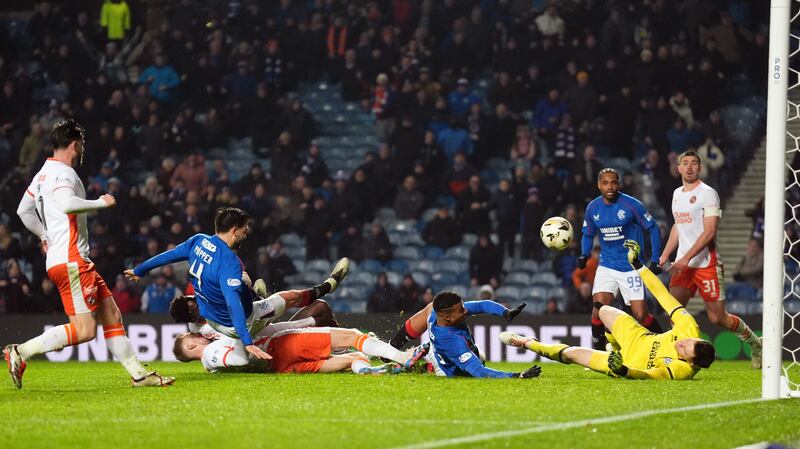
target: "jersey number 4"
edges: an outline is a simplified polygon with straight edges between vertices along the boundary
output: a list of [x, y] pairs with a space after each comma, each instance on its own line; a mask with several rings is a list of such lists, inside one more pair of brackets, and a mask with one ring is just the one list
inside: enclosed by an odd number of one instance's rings
[[204, 266], [204, 264], [194, 261], [189, 269], [189, 274], [197, 280], [198, 291], [201, 291], [201, 286], [202, 282], [201, 277]]

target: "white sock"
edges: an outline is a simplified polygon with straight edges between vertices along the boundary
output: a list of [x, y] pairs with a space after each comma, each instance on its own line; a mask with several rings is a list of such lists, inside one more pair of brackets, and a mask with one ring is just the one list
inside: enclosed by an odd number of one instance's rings
[[296, 329], [310, 327], [314, 327], [316, 323], [315, 319], [312, 317], [309, 317], [294, 321], [289, 321], [278, 323], [272, 323], [268, 325], [273, 332], [273, 334], [284, 330], [292, 329]]
[[122, 325], [120, 324], [114, 327], [104, 326], [106, 343], [109, 350], [119, 361], [133, 379], [137, 380], [146, 377], [149, 373], [144, 367], [138, 359], [129, 340], [122, 329]]
[[739, 316], [733, 315], [738, 322], [736, 329], [733, 330], [734, 332], [740, 340], [751, 345], [761, 344], [761, 340], [749, 327]]
[[356, 349], [368, 355], [372, 356], [385, 358], [403, 364], [409, 356], [388, 344], [374, 337], [369, 337], [364, 340], [360, 348], [357, 347]]
[[74, 326], [70, 324], [52, 327], [40, 335], [17, 346], [17, 350], [24, 360], [36, 355], [59, 350], [68, 345], [76, 344], [73, 340], [77, 338]]
[[353, 362], [351, 366], [351, 371], [352, 369], [353, 373], [359, 374], [360, 370], [371, 367], [371, 364], [365, 359], [358, 359]]

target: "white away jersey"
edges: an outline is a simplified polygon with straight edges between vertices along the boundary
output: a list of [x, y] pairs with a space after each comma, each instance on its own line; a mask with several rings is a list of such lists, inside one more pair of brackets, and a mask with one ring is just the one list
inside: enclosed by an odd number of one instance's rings
[[90, 262], [87, 219], [85, 214], [64, 214], [55, 202], [54, 191], [61, 189], [70, 189], [75, 196], [85, 200], [86, 193], [82, 182], [73, 168], [66, 164], [49, 157], [33, 179], [26, 193], [34, 198], [38, 215], [45, 229], [45, 235], [48, 242], [48, 250], [46, 256], [46, 267], [49, 271], [51, 267], [69, 262]]
[[[704, 216], [721, 215], [719, 196], [714, 189], [701, 181], [698, 186], [690, 191], [684, 191], [682, 186], [678, 188], [673, 192], [672, 210], [679, 237], [679, 242], [676, 260], [682, 258], [694, 244], [704, 231]], [[716, 256], [716, 243], [715, 238], [710, 244], [689, 261], [689, 268], [701, 268], [708, 267], [712, 260], [712, 253]]]

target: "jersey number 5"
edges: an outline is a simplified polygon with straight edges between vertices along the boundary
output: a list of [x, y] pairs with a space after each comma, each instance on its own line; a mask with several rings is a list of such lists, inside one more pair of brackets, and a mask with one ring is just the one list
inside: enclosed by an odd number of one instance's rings
[[[189, 268], [189, 274], [197, 280], [197, 285], [199, 293], [201, 290], [201, 286], [202, 282], [201, 277], [204, 266], [204, 263], [198, 263], [195, 260]], [[195, 270], [196, 266], [198, 268]]]

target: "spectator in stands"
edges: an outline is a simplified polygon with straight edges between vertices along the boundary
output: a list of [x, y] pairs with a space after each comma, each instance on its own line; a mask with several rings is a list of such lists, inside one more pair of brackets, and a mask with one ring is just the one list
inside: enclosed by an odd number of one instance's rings
[[468, 164], [464, 153], [459, 152], [454, 157], [451, 166], [445, 172], [442, 178], [443, 185], [442, 189], [445, 194], [457, 197], [461, 195], [468, 187], [469, 179], [477, 173], [472, 166]]
[[588, 260], [587, 260], [585, 268], [581, 269], [576, 267], [572, 274], [572, 281], [573, 287], [577, 290], [579, 289], [581, 284], [586, 283], [593, 285], [595, 276], [599, 262], [599, 258], [600, 250], [599, 246], [593, 247]]
[[141, 299], [141, 312], [151, 314], [167, 314], [170, 302], [175, 298], [181, 296], [181, 290], [169, 281], [163, 273], [159, 273], [156, 278], [155, 282], [150, 283], [145, 289]]
[[595, 146], [591, 144], [588, 144], [584, 147], [582, 157], [576, 159], [572, 166], [571, 172], [579, 172], [583, 173], [585, 179], [590, 180], [596, 179], [599, 172], [602, 168], [602, 162], [597, 158]]
[[147, 83], [149, 87], [149, 92], [151, 96], [160, 102], [165, 103], [171, 103], [174, 99], [174, 90], [178, 85], [180, 81], [179, 76], [173, 67], [167, 64], [166, 56], [160, 53], [155, 56], [155, 64], [146, 68], [141, 74], [138, 79], [138, 83]]
[[388, 236], [380, 223], [376, 221], [372, 223], [369, 235], [365, 238], [363, 243], [364, 249], [364, 259], [373, 259], [385, 262], [392, 258], [392, 246]]
[[347, 257], [354, 261], [359, 262], [364, 259], [365, 249], [365, 239], [360, 229], [356, 225], [352, 224], [346, 227], [339, 240], [337, 256], [342, 257]]
[[170, 182], [170, 186], [174, 189], [180, 182], [187, 191], [192, 191], [200, 193], [203, 192], [208, 184], [208, 175], [205, 166], [205, 158], [200, 154], [192, 154], [185, 158], [176, 168], [172, 174]]
[[454, 246], [461, 242], [462, 236], [457, 223], [450, 215], [449, 207], [444, 203], [438, 206], [435, 216], [424, 227], [422, 233], [423, 240], [429, 245], [435, 246], [444, 249]]
[[44, 148], [46, 137], [44, 128], [37, 120], [31, 124], [31, 129], [30, 133], [25, 139], [20, 150], [18, 162], [20, 169], [27, 171], [25, 172], [32, 170], [39, 159]]
[[266, 281], [268, 291], [273, 292], [285, 290], [288, 286], [284, 277], [297, 273], [297, 270], [291, 258], [285, 252], [283, 245], [280, 240], [276, 240], [271, 243], [268, 250], [264, 251], [265, 248], [261, 248], [258, 252], [259, 265], [262, 265], [263, 259], [266, 255], [266, 272], [259, 271], [259, 276]]
[[136, 313], [140, 313], [141, 309], [141, 302], [138, 297], [136, 297], [128, 286], [124, 277], [122, 274], [118, 274], [116, 277], [114, 286], [112, 290], [112, 294], [115, 302], [116, 302], [121, 313], [125, 314]]
[[384, 313], [397, 312], [401, 310], [398, 293], [389, 282], [386, 273], [379, 273], [376, 279], [376, 284], [373, 291], [369, 297], [367, 303], [367, 313]]
[[469, 91], [469, 81], [465, 78], [460, 78], [457, 82], [457, 88], [448, 95], [448, 104], [452, 117], [463, 120], [473, 104], [480, 104], [480, 99]]
[[397, 172], [401, 174], [406, 174], [411, 171], [415, 161], [420, 158], [420, 149], [423, 143], [423, 137], [419, 130], [415, 125], [411, 116], [404, 116], [401, 120], [399, 127], [395, 128], [389, 140], [390, 146], [394, 155], [394, 159]]
[[532, 118], [531, 125], [537, 132], [540, 136], [548, 140], [553, 139], [555, 130], [558, 126], [561, 115], [566, 112], [566, 104], [560, 98], [558, 89], [552, 87], [548, 92], [547, 98], [539, 101], [536, 106]]
[[490, 284], [484, 284], [479, 288], [478, 295], [478, 300], [492, 300], [496, 299], [495, 289]]
[[510, 181], [506, 179], [499, 180], [498, 190], [495, 193], [492, 199], [491, 208], [495, 210], [497, 214], [497, 222], [498, 246], [501, 252], [501, 256], [504, 252], [510, 257], [514, 257], [515, 251], [515, 239], [518, 229], [522, 202], [518, 199], [514, 190], [512, 190]]
[[11, 232], [7, 224], [0, 222], [0, 261], [22, 257], [22, 250], [20, 242]]
[[105, 0], [101, 8], [100, 17], [100, 26], [107, 29], [107, 37], [109, 41], [121, 41], [125, 39], [125, 34], [131, 27], [131, 15], [129, 7], [125, 0]]
[[426, 203], [426, 199], [423, 193], [418, 190], [415, 176], [409, 175], [404, 179], [402, 187], [395, 196], [394, 207], [397, 218], [403, 220], [418, 220]]
[[376, 131], [380, 140], [385, 142], [388, 141], [394, 129], [394, 118], [392, 109], [394, 98], [394, 93], [389, 83], [388, 76], [384, 73], [380, 73], [376, 79], [376, 85], [373, 93], [371, 110], [376, 120]]
[[558, 303], [555, 298], [551, 297], [547, 301], [545, 305], [545, 309], [544, 313], [547, 315], [561, 314]]
[[592, 285], [585, 282], [579, 286], [569, 300], [567, 307], [567, 312], [575, 314], [584, 314], [591, 313], [593, 305], [592, 296]]
[[756, 289], [762, 288], [763, 284], [763, 251], [759, 240], [752, 238], [748, 241], [746, 253], [739, 262], [733, 278], [738, 281], [746, 282]]
[[40, 292], [35, 292], [36, 298], [35, 297], [36, 312], [41, 313], [54, 313], [63, 312], [63, 307], [60, 295], [54, 284], [48, 277], [44, 277], [41, 282], [40, 288]]
[[381, 144], [378, 151], [377, 158], [371, 163], [370, 184], [373, 197], [373, 204], [377, 207], [388, 207], [392, 205], [396, 186], [396, 181], [398, 174], [388, 144]]
[[697, 148], [697, 152], [703, 162], [703, 169], [700, 174], [701, 178], [710, 185], [719, 185], [720, 173], [725, 165], [725, 155], [722, 149], [714, 143], [714, 141], [708, 136], [704, 143]]
[[424, 135], [420, 151], [420, 160], [429, 174], [435, 178], [439, 178], [442, 173], [446, 159], [436, 140], [434, 132], [430, 130], [427, 130]]
[[762, 197], [756, 204], [753, 208], [745, 211], [745, 215], [751, 218], [753, 223], [751, 237], [755, 239], [761, 240], [763, 239], [764, 221], [764, 216], [765, 212], [764, 205], [764, 197]]
[[435, 294], [432, 288], [428, 287], [426, 287], [421, 296], [421, 302], [425, 305], [432, 303]]
[[426, 304], [422, 302], [422, 289], [415, 281], [411, 274], [405, 274], [402, 279], [401, 285], [397, 288], [398, 302], [401, 311], [407, 313], [414, 313], [424, 307]]
[[521, 257], [525, 259], [535, 259], [539, 257], [541, 253], [542, 247], [541, 239], [539, 233], [540, 226], [543, 221], [547, 208], [543, 203], [541, 198], [539, 189], [536, 187], [529, 187], [527, 194], [527, 198], [523, 207], [520, 228], [520, 233], [522, 237], [522, 250]]
[[28, 280], [21, 270], [18, 261], [12, 258], [6, 260], [4, 272], [0, 276], [0, 302], [5, 313], [9, 314], [16, 313], [24, 313], [32, 310], [31, 297], [33, 293]]
[[516, 126], [516, 131], [513, 143], [510, 152], [510, 162], [516, 166], [523, 166], [529, 170], [536, 162], [539, 155], [539, 151], [537, 139], [531, 133], [530, 127], [524, 124], [520, 124]]
[[332, 225], [333, 221], [328, 210], [324, 197], [314, 194], [311, 199], [311, 205], [306, 208], [305, 219], [305, 224], [306, 260], [321, 259], [329, 259], [329, 242], [332, 235]]
[[675, 120], [673, 125], [667, 132], [667, 137], [669, 149], [671, 151], [679, 154], [687, 150], [694, 140], [694, 136], [692, 131], [686, 127], [685, 121], [681, 118]]
[[324, 180], [328, 178], [328, 168], [324, 161], [320, 155], [320, 149], [318, 145], [314, 143], [312, 143], [307, 156], [305, 162], [300, 169], [300, 173], [305, 176], [308, 183], [312, 188], [316, 188], [320, 186]]
[[480, 177], [475, 174], [469, 178], [467, 189], [458, 196], [456, 207], [456, 213], [457, 219], [461, 224], [463, 232], [476, 234], [483, 233], [487, 233], [491, 231], [491, 223], [489, 215], [491, 203], [491, 193], [484, 187]]
[[454, 160], [456, 154], [463, 153], [470, 158], [474, 153], [474, 147], [468, 132], [464, 127], [462, 121], [456, 118], [451, 118], [447, 124], [437, 133], [437, 143], [441, 148], [446, 159], [450, 162]]
[[469, 270], [471, 281], [473, 287], [486, 284], [496, 287], [500, 284], [500, 280], [502, 272], [502, 261], [503, 259], [502, 250], [495, 245], [490, 239], [488, 235], [484, 233], [479, 236], [476, 246], [471, 249], [469, 257]]

